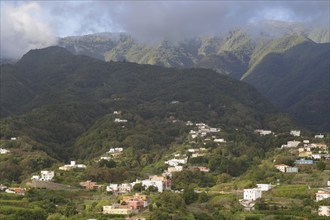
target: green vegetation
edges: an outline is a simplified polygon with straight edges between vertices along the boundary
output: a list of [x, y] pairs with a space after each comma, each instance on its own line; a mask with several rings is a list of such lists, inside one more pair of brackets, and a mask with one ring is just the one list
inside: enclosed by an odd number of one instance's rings
[[[153, 44], [142, 43], [130, 36], [123, 33], [117, 34], [104, 33], [77, 37], [67, 37], [59, 40], [59, 45], [74, 53], [82, 54], [109, 62], [114, 61], [126, 61], [138, 63], [180, 68], [190, 68], [194, 67], [212, 69], [221, 74], [228, 75], [233, 78], [242, 80], [251, 84], [278, 108], [288, 113], [304, 127], [317, 131], [330, 131], [328, 124], [329, 101], [329, 86], [324, 84], [329, 82], [329, 67], [328, 63], [329, 57], [329, 30], [317, 28], [306, 29], [296, 24], [275, 23], [271, 21], [261, 25], [261, 31], [263, 25], [272, 26], [272, 31], [268, 29], [260, 32], [259, 34], [243, 29], [232, 30], [219, 36], [211, 36], [189, 39], [179, 42], [164, 41]], [[22, 95], [29, 96], [29, 90]], [[19, 91], [26, 91], [24, 87]]]
[[[58, 46], [29, 52], [14, 66], [2, 66], [1, 76], [5, 76], [4, 86], [1, 91], [5, 101], [1, 105], [1, 134], [0, 147], [11, 151], [0, 156], [0, 183], [10, 186], [20, 186], [28, 188], [25, 196], [10, 195], [0, 191], [0, 219], [83, 219], [92, 218], [103, 219], [124, 218], [118, 216], [101, 214], [103, 206], [118, 203], [121, 197], [105, 191], [105, 185], [111, 183], [125, 183], [161, 174], [169, 167], [164, 162], [179, 154], [188, 159], [181, 172], [173, 173], [171, 178], [173, 191], [158, 193], [156, 187], [152, 186], [146, 189], [140, 184], [134, 185], [133, 192], [144, 192], [151, 197], [151, 203], [138, 215], [150, 219], [288, 219], [317, 218], [314, 212], [321, 203], [314, 202], [315, 191], [326, 182], [330, 163], [323, 159], [308, 167], [301, 166], [299, 174], [284, 174], [274, 168], [275, 162], [293, 165], [298, 156], [295, 149], [282, 150], [274, 149], [294, 138], [288, 134], [291, 129], [299, 129], [288, 117], [278, 112], [249, 85], [205, 69], [180, 70], [122, 62], [103, 62], [82, 56], [74, 56]], [[262, 199], [258, 200], [254, 211], [245, 212], [239, 201], [242, 197], [242, 189], [253, 187], [258, 183], [270, 183], [278, 185], [272, 191], [264, 193]], [[27, 183], [33, 175], [38, 174], [42, 170], [55, 170], [54, 182], [58, 184], [52, 188], [30, 189]], [[193, 139], [189, 133], [195, 126], [186, 124], [187, 121], [208, 123], [211, 127], [220, 127], [220, 131]], [[57, 168], [70, 160], [88, 165], [86, 169], [63, 171]], [[314, 139], [308, 131], [302, 130], [302, 136], [295, 138], [329, 144], [329, 136], [321, 140]], [[103, 186], [92, 190], [83, 190], [78, 183], [89, 180]], [[276, 135], [261, 136], [253, 131], [260, 128], [271, 129]], [[23, 98], [11, 91], [24, 88], [28, 93]], [[109, 148], [124, 148], [123, 152], [111, 154]], [[197, 157], [192, 155], [190, 148], [198, 149], [202, 155]], [[216, 137], [227, 140], [219, 144], [211, 140]], [[245, 38], [245, 34], [234, 32], [235, 38]], [[209, 172], [199, 171], [200, 166], [209, 168]], [[249, 47], [250, 41], [246, 40], [242, 47]], [[100, 160], [100, 156], [105, 156], [109, 159]]]

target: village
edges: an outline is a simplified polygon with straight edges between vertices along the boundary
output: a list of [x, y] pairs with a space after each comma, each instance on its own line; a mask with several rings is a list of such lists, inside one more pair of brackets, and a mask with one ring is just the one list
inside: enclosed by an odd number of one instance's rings
[[[79, 183], [80, 187], [90, 191], [96, 191], [103, 189], [109, 194], [115, 196], [118, 202], [102, 206], [102, 213], [105, 215], [119, 215], [126, 216], [126, 219], [144, 219], [141, 214], [147, 209], [148, 205], [153, 203], [150, 194], [171, 191], [179, 194], [183, 194], [183, 190], [174, 190], [171, 188], [172, 184], [172, 174], [188, 170], [210, 173], [210, 168], [205, 166], [194, 166], [189, 163], [192, 158], [207, 157], [209, 154], [209, 148], [204, 147], [200, 147], [200, 143], [205, 144], [211, 142], [216, 146], [220, 147], [227, 144], [227, 140], [219, 136], [221, 129], [208, 126], [206, 123], [194, 123], [188, 120], [185, 126], [192, 128], [188, 134], [187, 139], [190, 143], [190, 147], [167, 156], [168, 159], [163, 161], [166, 168], [161, 175], [157, 174], [150, 175], [147, 179], [137, 179], [133, 182], [112, 183], [102, 184], [89, 180]], [[326, 161], [330, 159], [329, 148], [327, 145], [321, 142], [314, 143], [307, 139], [301, 139], [299, 130], [291, 130], [290, 133], [294, 140], [290, 140], [278, 147], [279, 151], [288, 150], [296, 155], [299, 159], [295, 160], [293, 164], [278, 164], [275, 157], [273, 161], [274, 168], [280, 172], [290, 175], [294, 175], [300, 172], [300, 169], [306, 169], [306, 166], [311, 166], [318, 161]], [[54, 178], [62, 172], [73, 172], [86, 169], [87, 165], [73, 161], [69, 163], [58, 167], [58, 170], [43, 170], [38, 174], [33, 174], [24, 187], [15, 187], [0, 185], [0, 191], [7, 193], [20, 195], [24, 196], [26, 192], [30, 188], [43, 189], [82, 190], [79, 188], [54, 182]], [[271, 183], [257, 183], [255, 188], [245, 188], [236, 190], [240, 194], [239, 203], [243, 206], [245, 211], [249, 212], [254, 210], [256, 202], [263, 197], [264, 193], [271, 191], [280, 185], [280, 181]], [[124, 147], [112, 147], [95, 161], [99, 162], [103, 160], [109, 161], [115, 159], [120, 159], [125, 151]], [[319, 188], [315, 194], [315, 201], [318, 202], [330, 197], [330, 179], [323, 187]], [[330, 206], [319, 206], [317, 212], [319, 216], [330, 216]], [[268, 130], [258, 129], [254, 132], [261, 136], [265, 136], [269, 135], [276, 136], [273, 131]], [[128, 122], [126, 119], [115, 118], [113, 123], [124, 124]], [[9, 150], [0, 147], [0, 153], [3, 155], [12, 153]], [[324, 135], [318, 134], [314, 136], [314, 140], [322, 140]], [[196, 188], [194, 193], [208, 192], [204, 190]], [[113, 115], [120, 116], [121, 111], [114, 111]], [[16, 141], [17, 137], [13, 137], [10, 141]], [[230, 193], [233, 191], [223, 192], [220, 193]]]

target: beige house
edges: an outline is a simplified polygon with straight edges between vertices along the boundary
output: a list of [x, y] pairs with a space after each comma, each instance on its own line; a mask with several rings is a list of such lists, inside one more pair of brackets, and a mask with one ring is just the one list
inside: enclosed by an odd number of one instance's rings
[[125, 215], [129, 215], [135, 213], [135, 211], [130, 207], [126, 205], [112, 204], [114, 205], [108, 206], [103, 206], [103, 214], [108, 214]]

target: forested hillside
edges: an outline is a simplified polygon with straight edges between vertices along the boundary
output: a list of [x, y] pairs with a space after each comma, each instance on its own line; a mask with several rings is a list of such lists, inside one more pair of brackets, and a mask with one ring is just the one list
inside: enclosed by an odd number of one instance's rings
[[277, 52], [269, 53], [263, 60], [250, 70], [249, 74], [243, 80], [253, 85], [269, 100], [284, 111], [288, 112], [300, 123], [314, 130], [325, 131], [330, 131], [330, 92], [330, 71], [329, 58], [330, 44], [317, 44], [311, 41], [306, 41], [282, 52]]
[[[315, 75], [323, 74], [324, 77], [329, 77], [329, 53], [324, 52], [329, 50], [328, 44], [324, 43], [329, 41], [329, 32], [325, 29], [317, 28], [305, 29], [299, 25], [280, 23], [260, 24], [260, 30], [256, 30], [252, 26], [245, 29], [237, 29], [218, 36], [208, 36], [177, 41], [166, 40], [152, 43], [143, 43], [124, 33], [111, 34], [107, 33], [63, 38], [59, 40], [59, 45], [76, 54], [82, 54], [106, 61], [125, 61], [169, 67], [182, 68], [190, 68], [194, 67], [211, 69], [221, 74], [228, 75], [233, 78], [243, 80], [253, 85], [263, 94], [264, 90], [259, 85], [263, 84], [273, 92], [266, 92], [266, 98], [279, 109], [289, 114], [303, 126], [314, 131], [329, 131], [329, 127], [320, 121], [324, 116], [325, 109], [316, 107], [312, 110], [312, 114], [296, 106], [296, 102], [306, 105], [309, 98], [302, 98], [301, 94], [310, 94], [310, 90], [316, 79]], [[292, 90], [288, 96], [283, 96], [282, 91], [274, 84], [270, 76], [272, 71], [280, 71], [288, 77], [282, 79], [288, 84], [302, 84], [298, 86], [301, 90]], [[305, 54], [304, 58], [294, 55], [290, 57], [283, 55], [282, 59], [291, 67], [272, 70], [273, 65], [277, 65], [278, 60], [270, 59], [272, 54], [291, 53], [287, 51], [294, 47], [300, 48], [298, 54]], [[295, 77], [301, 74], [298, 66], [302, 62], [311, 67], [304, 68], [303, 75], [309, 75], [303, 82]], [[314, 103], [320, 103], [312, 106], [322, 106], [326, 101], [323, 95], [313, 95]], [[251, 73], [255, 73], [257, 68], [262, 77], [251, 77], [255, 80], [245, 80]], [[324, 53], [320, 57], [318, 52], [314, 53], [309, 46], [302, 46], [309, 43]], [[329, 89], [323, 88], [320, 94], [329, 93]], [[287, 103], [291, 96], [299, 98], [294, 101]], [[260, 66], [266, 71], [259, 71]], [[318, 68], [309, 68], [316, 65]]]
[[[1, 99], [2, 127], [1, 136], [5, 137], [26, 135], [42, 144], [46, 152], [58, 159], [71, 157], [80, 158], [91, 157], [105, 150], [113, 143], [117, 144], [130, 145], [138, 140], [140, 144], [135, 143], [138, 148], [142, 147], [146, 149], [157, 148], [167, 148], [176, 138], [180, 138], [186, 131], [183, 126], [186, 121], [202, 121], [229, 130], [239, 129], [252, 131], [257, 128], [268, 128], [280, 131], [293, 126], [289, 119], [276, 111], [256, 90], [246, 84], [209, 70], [201, 69], [192, 69], [180, 70], [147, 65], [141, 65], [124, 62], [104, 62], [83, 56], [76, 56], [59, 47], [51, 47], [44, 49], [30, 51], [15, 65], [5, 65], [1, 67]], [[114, 119], [120, 117], [128, 120], [127, 124], [114, 123]], [[117, 116], [113, 115], [113, 111], [121, 111], [122, 115]]]

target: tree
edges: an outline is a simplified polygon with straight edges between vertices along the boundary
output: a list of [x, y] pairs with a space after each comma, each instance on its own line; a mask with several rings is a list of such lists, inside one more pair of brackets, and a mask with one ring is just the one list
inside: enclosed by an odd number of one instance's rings
[[105, 167], [112, 168], [116, 167], [116, 163], [115, 161], [110, 159], [111, 160], [106, 160], [102, 159], [101, 161], [100, 159], [99, 166], [101, 167]]
[[326, 166], [326, 164], [322, 161], [318, 161], [316, 164], [318, 170], [322, 171], [325, 170]]
[[142, 183], [138, 183], [133, 186], [133, 191], [140, 192], [144, 190], [145, 190], [145, 186], [142, 185]]
[[189, 186], [184, 189], [183, 196], [185, 203], [188, 205], [196, 201], [198, 197], [197, 195], [198, 194], [194, 192], [194, 188], [193, 187], [189, 185]]
[[151, 185], [147, 188], [147, 191], [152, 192], [157, 192], [158, 191], [158, 187]]

